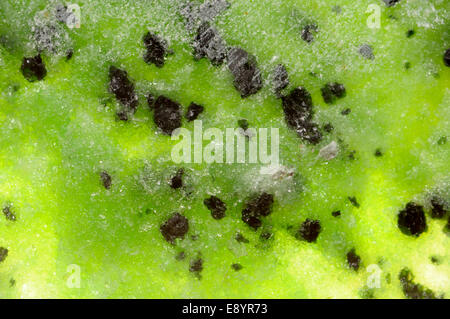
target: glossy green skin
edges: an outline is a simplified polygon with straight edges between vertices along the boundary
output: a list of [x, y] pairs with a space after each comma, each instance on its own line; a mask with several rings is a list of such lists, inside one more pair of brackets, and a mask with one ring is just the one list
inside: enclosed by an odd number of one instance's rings
[[[233, 86], [227, 67], [213, 67], [207, 60], [193, 61], [189, 35], [173, 1], [134, 2], [77, 0], [82, 12], [81, 29], [68, 30], [74, 51], [72, 60], [43, 53], [48, 73], [44, 81], [29, 83], [19, 71], [23, 56], [36, 54], [29, 47], [30, 17], [47, 6], [44, 0], [2, 0], [0, 6], [0, 67], [0, 203], [13, 205], [17, 221], [0, 220], [0, 246], [8, 248], [9, 255], [0, 265], [0, 297], [107, 298], [127, 297], [164, 298], [356, 298], [371, 295], [377, 298], [405, 298], [397, 276], [404, 266], [412, 270], [416, 281], [440, 294], [450, 295], [450, 238], [442, 231], [447, 220], [433, 220], [427, 215], [428, 230], [417, 238], [402, 234], [397, 227], [397, 212], [413, 200], [428, 207], [427, 199], [434, 192], [449, 200], [449, 143], [438, 145], [440, 137], [449, 135], [450, 69], [443, 64], [442, 55], [450, 45], [448, 4], [444, 1], [431, 1], [436, 11], [427, 14], [421, 1], [406, 1], [387, 9], [382, 1], [350, 1], [233, 0], [230, 8], [214, 22], [229, 45], [239, 45], [255, 55], [266, 80], [277, 63], [285, 64], [291, 79], [290, 89], [301, 84], [311, 92], [315, 108], [315, 121], [322, 125], [331, 121], [335, 129], [316, 147], [304, 143], [285, 125], [281, 103], [267, 85], [257, 94], [243, 100]], [[185, 110], [191, 101], [204, 105], [203, 127], [236, 127], [238, 118], [246, 118], [252, 127], [280, 127], [280, 157], [282, 164], [297, 171], [289, 186], [277, 190], [272, 214], [264, 220], [263, 228], [255, 232], [240, 220], [244, 200], [254, 191], [258, 165], [184, 165], [187, 171], [186, 190], [172, 190], [165, 181], [177, 166], [170, 159], [170, 151], [175, 142], [158, 132], [144, 98], [149, 91], [164, 94], [181, 103]], [[140, 100], [138, 111], [130, 122], [118, 121], [114, 115], [118, 104], [108, 90], [108, 67], [113, 64], [125, 69], [136, 85]], [[162, 69], [143, 62], [142, 35], [149, 29], [167, 39], [173, 52]], [[173, 246], [164, 240], [158, 227], [175, 211], [183, 213], [191, 222], [188, 236]], [[306, 218], [319, 219], [323, 228], [316, 244], [297, 240], [293, 233]], [[348, 95], [331, 106], [324, 103], [319, 89], [330, 80], [345, 84]], [[225, 200], [228, 208], [226, 218], [214, 221], [202, 200], [212, 193]], [[296, 23], [303, 14], [320, 26], [315, 40], [310, 45], [302, 40]], [[340, 138], [341, 154], [328, 162], [316, 158], [320, 148]], [[381, 29], [371, 29], [366, 26], [368, 3], [381, 5]], [[366, 286], [372, 263], [381, 268], [381, 287], [368, 291]], [[346, 254], [353, 246], [363, 262], [358, 272], [347, 268]], [[69, 288], [67, 284], [72, 263], [81, 268], [81, 288]], [[204, 265], [200, 280], [189, 271], [189, 262], [201, 253]], [[374, 48], [375, 60], [366, 60], [359, 55], [358, 47], [366, 42]], [[145, 189], [139, 181], [144, 172], [162, 183]], [[99, 175], [103, 169], [112, 175], [112, 189], [104, 190]], [[247, 244], [239, 243], [233, 238], [238, 231], [251, 241]], [[274, 234], [270, 240], [259, 239], [261, 232], [269, 230]], [[346, 197], [355, 195], [361, 207], [353, 207]], [[178, 262], [174, 257], [183, 250], [187, 259]], [[244, 268], [237, 273], [230, 266], [239, 262]], [[429, 256], [439, 256], [439, 265], [432, 264]], [[341, 5], [341, 14], [331, 11], [334, 4]], [[412, 38], [405, 37], [411, 27], [417, 32]], [[343, 213], [338, 219], [330, 215], [335, 209]], [[344, 108], [352, 108], [349, 116], [340, 115]], [[378, 147], [384, 154], [381, 158], [373, 155]], [[191, 130], [194, 124], [183, 121], [183, 126]], [[405, 70], [404, 62], [411, 62], [411, 69]], [[354, 161], [347, 156], [356, 149]]]

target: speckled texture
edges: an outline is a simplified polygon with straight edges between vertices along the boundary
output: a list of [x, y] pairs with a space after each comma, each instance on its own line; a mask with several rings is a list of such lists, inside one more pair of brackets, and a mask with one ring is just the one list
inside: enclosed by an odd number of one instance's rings
[[[425, 296], [450, 296], [450, 236], [444, 231], [449, 217], [432, 220], [430, 198], [437, 196], [447, 204], [450, 199], [449, 156], [450, 68], [444, 64], [444, 54], [450, 47], [448, 0], [401, 1], [389, 7], [381, 0], [359, 1], [229, 0], [229, 7], [207, 18], [228, 46], [239, 47], [254, 56], [264, 84], [262, 89], [243, 100], [233, 84], [234, 79], [226, 63], [216, 67], [207, 59], [195, 60], [193, 44], [197, 28], [189, 28], [180, 12], [180, 0], [124, 1], [76, 0], [81, 9], [81, 27], [70, 29], [39, 11], [56, 7], [58, 1], [30, 0], [1, 0], [0, 5], [0, 204], [9, 207], [16, 217], [13, 221], [0, 214], [0, 243], [3, 259], [0, 265], [0, 297], [82, 297], [214, 298], [231, 297], [292, 298], [365, 298], [373, 264], [380, 268], [380, 288], [369, 289], [374, 298], [404, 298], [419, 285], [433, 291]], [[278, 179], [260, 175], [260, 164], [195, 164], [179, 167], [170, 161], [170, 151], [175, 142], [159, 131], [146, 100], [150, 93], [157, 97], [163, 95], [180, 104], [183, 115], [192, 101], [204, 107], [201, 117], [204, 127], [236, 127], [238, 119], [246, 119], [251, 127], [280, 127], [280, 163], [286, 168]], [[313, 120], [321, 128], [330, 123], [333, 130], [322, 131], [322, 140], [316, 145], [305, 142], [285, 123], [281, 100], [274, 94], [270, 76], [278, 64], [284, 65], [290, 80], [286, 92], [302, 85], [311, 94], [314, 112]], [[140, 102], [128, 121], [119, 121], [116, 114], [123, 107], [109, 91], [109, 70], [111, 65], [127, 71]], [[273, 193], [273, 208], [256, 232], [241, 220], [243, 208], [254, 193]], [[424, 207], [427, 229], [418, 236], [409, 236], [399, 231], [397, 214], [411, 201]], [[148, 31], [166, 41], [167, 53], [163, 67], [145, 63], [143, 37]], [[159, 227], [177, 212], [189, 220], [189, 232], [172, 245], [163, 238]], [[37, 46], [43, 47], [42, 57], [47, 73], [42, 81], [28, 82], [21, 73], [22, 58], [37, 56]], [[304, 220], [320, 220], [321, 232], [313, 244], [295, 237]], [[328, 83], [343, 83], [347, 94], [330, 105], [324, 103], [321, 90]], [[226, 217], [216, 221], [202, 201], [214, 194], [226, 204]], [[368, 4], [380, 5], [381, 29], [370, 29], [366, 25]], [[334, 141], [339, 145], [339, 155], [328, 161], [318, 156], [320, 149]], [[81, 268], [81, 288], [69, 288], [67, 283], [73, 263]], [[174, 172], [183, 167], [183, 187], [173, 190], [169, 184]], [[360, 260], [358, 272], [348, 266], [347, 255], [353, 248]], [[302, 40], [302, 28], [314, 24], [317, 28], [312, 42]], [[364, 44], [373, 48], [373, 60], [362, 57], [359, 51]], [[32, 32], [43, 23], [59, 26], [46, 28], [46, 38]], [[402, 284], [399, 275], [406, 268], [415, 278]], [[105, 171], [111, 178], [110, 188], [106, 190], [100, 176]], [[193, 129], [193, 123], [182, 118], [182, 127]], [[356, 198], [360, 207], [353, 206], [348, 198]], [[414, 37], [406, 37], [407, 30], [415, 29]], [[430, 257], [435, 255], [441, 262], [432, 264]], [[377, 149], [382, 150], [382, 157], [373, 156]], [[345, 117], [340, 112], [352, 109]], [[340, 211], [338, 219], [331, 214]]]

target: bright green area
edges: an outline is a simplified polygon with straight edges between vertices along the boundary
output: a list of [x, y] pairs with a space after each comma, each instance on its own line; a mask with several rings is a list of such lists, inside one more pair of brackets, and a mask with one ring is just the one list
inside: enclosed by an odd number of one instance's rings
[[[0, 4], [0, 204], [12, 203], [18, 221], [12, 222], [0, 216], [0, 245], [9, 249], [8, 257], [0, 266], [0, 297], [82, 297], [224, 298], [228, 297], [299, 298], [361, 298], [370, 274], [365, 267], [377, 263], [381, 270], [381, 288], [372, 290], [375, 298], [403, 298], [397, 275], [403, 267], [411, 268], [416, 281], [438, 293], [450, 296], [450, 238], [442, 231], [447, 220], [433, 220], [427, 215], [428, 230], [416, 239], [402, 234], [397, 227], [397, 212], [413, 200], [428, 207], [427, 197], [435, 193], [450, 201], [449, 168], [450, 144], [438, 145], [441, 136], [450, 136], [450, 69], [442, 61], [444, 50], [450, 47], [450, 10], [448, 1], [404, 1], [392, 8], [386, 8], [382, 1], [353, 1], [233, 0], [229, 9], [216, 19], [216, 26], [228, 44], [241, 46], [255, 55], [266, 80], [275, 65], [283, 62], [289, 73], [292, 87], [303, 85], [311, 92], [316, 111], [315, 120], [322, 125], [331, 122], [335, 128], [317, 147], [304, 144], [284, 123], [281, 101], [274, 97], [268, 84], [257, 94], [243, 101], [232, 85], [232, 78], [226, 67], [214, 68], [207, 60], [193, 61], [189, 35], [177, 10], [176, 1], [108, 1], [76, 0], [81, 8], [81, 29], [67, 30], [74, 52], [72, 60], [44, 53], [48, 74], [43, 82], [28, 83], [19, 71], [23, 56], [34, 56], [29, 39], [34, 15], [48, 5], [48, 1], [28, 0], [2, 0]], [[297, 172], [294, 179], [279, 185], [260, 179], [258, 166], [234, 165], [185, 165], [187, 190], [171, 190], [166, 181], [177, 167], [169, 158], [174, 142], [158, 133], [144, 98], [149, 91], [171, 97], [186, 108], [192, 100], [206, 107], [201, 117], [204, 127], [236, 127], [239, 118], [246, 118], [252, 127], [280, 127], [281, 163]], [[111, 64], [124, 68], [135, 82], [141, 103], [133, 120], [125, 123], [115, 119], [116, 101], [108, 92], [108, 69]], [[239, 219], [246, 198], [254, 191], [266, 188], [276, 191], [273, 213], [256, 233]], [[162, 69], [143, 63], [142, 36], [149, 29], [167, 39], [173, 52]], [[164, 241], [158, 226], [175, 211], [183, 213], [190, 221], [189, 237], [173, 246]], [[307, 217], [319, 219], [323, 228], [316, 244], [299, 241], [292, 234]], [[345, 84], [347, 96], [333, 105], [325, 105], [319, 89], [330, 80]], [[211, 193], [221, 197], [228, 206], [227, 217], [219, 221], [212, 219], [202, 200]], [[298, 24], [304, 16], [320, 26], [314, 42], [308, 44], [301, 39]], [[316, 158], [320, 148], [340, 139], [340, 156], [328, 162]], [[366, 24], [369, 3], [381, 5], [381, 29], [369, 29]], [[81, 289], [69, 289], [66, 284], [69, 264], [81, 266]], [[347, 268], [345, 254], [354, 246], [363, 263], [358, 273]], [[201, 281], [189, 272], [189, 261], [200, 253], [205, 263]], [[112, 190], [104, 190], [98, 175], [103, 169], [112, 174]], [[365, 60], [357, 51], [363, 43], [373, 46], [375, 60]], [[233, 238], [238, 231], [251, 241], [247, 244], [239, 243]], [[356, 196], [361, 208], [352, 207], [346, 196]], [[268, 242], [258, 236], [267, 229], [274, 233]], [[175, 261], [175, 255], [182, 250], [187, 253], [185, 261]], [[372, 154], [379, 147], [385, 155], [379, 159]], [[236, 262], [244, 267], [237, 273], [230, 266]], [[439, 256], [440, 264], [431, 264], [430, 256]], [[339, 219], [331, 216], [334, 210], [342, 210]], [[405, 37], [409, 28], [416, 31], [412, 38]], [[344, 108], [352, 108], [348, 116], [340, 115]], [[331, 10], [336, 4], [341, 7], [340, 15]], [[194, 124], [183, 121], [183, 127], [192, 129]], [[347, 157], [355, 149], [355, 161]], [[410, 62], [412, 68], [405, 70], [404, 62]]]

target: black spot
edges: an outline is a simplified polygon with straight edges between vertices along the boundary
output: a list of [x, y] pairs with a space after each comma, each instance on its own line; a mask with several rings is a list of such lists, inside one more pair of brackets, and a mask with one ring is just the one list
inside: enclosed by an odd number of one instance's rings
[[203, 260], [200, 258], [199, 258], [192, 260], [190, 263], [189, 271], [195, 273], [200, 273], [203, 269]]
[[164, 134], [171, 135], [173, 131], [181, 126], [181, 106], [177, 103], [164, 96], [159, 96], [155, 102], [154, 107], [154, 121], [157, 126], [161, 129]]
[[398, 216], [398, 227], [403, 233], [407, 235], [418, 236], [425, 231], [427, 227], [425, 214], [424, 213], [423, 207], [411, 202], [406, 205], [405, 209], [401, 210]]
[[272, 236], [273, 234], [267, 231], [265, 231], [260, 234], [260, 238], [264, 240], [269, 240]]
[[10, 288], [14, 287], [16, 283], [15, 279], [11, 278], [9, 282], [10, 284]]
[[198, 60], [205, 57], [209, 59], [213, 65], [217, 66], [222, 64], [226, 57], [226, 46], [223, 40], [220, 36], [215, 28], [211, 26], [208, 22], [203, 22], [199, 27], [193, 44], [194, 50], [194, 57]]
[[354, 207], [359, 208], [360, 206], [360, 205], [357, 200], [356, 197], [352, 196], [354, 197], [348, 197], [349, 200]]
[[384, 155], [383, 154], [380, 148], [379, 148], [375, 150], [374, 154], [376, 157], [380, 157]]
[[12, 221], [16, 221], [16, 216], [12, 210], [10, 206], [6, 206], [3, 208], [3, 212], [7, 220]]
[[438, 264], [440, 263], [440, 259], [436, 256], [431, 256], [430, 259], [433, 264]]
[[361, 258], [355, 253], [355, 249], [353, 248], [346, 254], [348, 266], [352, 269], [356, 271], [359, 269], [361, 262]]
[[112, 179], [110, 175], [105, 171], [102, 171], [100, 174], [101, 179], [102, 183], [105, 188], [106, 189], [110, 189], [112, 184]]
[[41, 54], [39, 54], [34, 57], [26, 58], [24, 58], [21, 67], [21, 71], [24, 77], [30, 82], [38, 81], [43, 80], [47, 73], [47, 71], [44, 63], [40, 55]]
[[263, 192], [263, 193], [247, 202], [242, 212], [242, 220], [251, 227], [256, 230], [262, 225], [261, 217], [267, 216], [271, 213], [273, 202], [273, 195]]
[[144, 35], [143, 39], [144, 45], [147, 50], [144, 55], [144, 61], [148, 64], [154, 64], [159, 68], [163, 66], [165, 61], [165, 57], [167, 53], [167, 45], [165, 41], [156, 35], [149, 32]]
[[438, 145], [443, 145], [447, 143], [447, 138], [446, 136], [442, 136], [437, 142]]
[[249, 128], [249, 124], [247, 120], [245, 119], [239, 119], [238, 122], [238, 126], [244, 130], [245, 131]]
[[359, 49], [359, 53], [365, 58], [369, 60], [373, 60], [375, 57], [373, 53], [373, 49], [370, 45], [366, 44], [363, 44]]
[[401, 0], [382, 0], [385, 2], [386, 6], [390, 7], [393, 6], [399, 2]]
[[407, 38], [408, 38], [412, 37], [415, 33], [416, 32], [412, 29], [411, 29], [407, 31], [406, 34]]
[[450, 49], [447, 49], [444, 54], [443, 58], [444, 64], [448, 67], [450, 67]]
[[289, 84], [290, 83], [288, 74], [286, 69], [284, 65], [280, 64], [278, 64], [275, 68], [273, 72], [273, 76], [272, 80], [273, 84], [273, 88], [277, 97], [281, 97], [281, 91], [286, 88]]
[[189, 106], [185, 116], [186, 118], [189, 122], [192, 121], [196, 120], [200, 114], [204, 111], [204, 107], [195, 103], [192, 102]]
[[411, 63], [409, 62], [405, 62], [404, 66], [406, 70], [410, 69], [411, 65]]
[[445, 208], [444, 207], [444, 202], [439, 198], [435, 196], [431, 198], [431, 205], [432, 209], [431, 212], [431, 217], [436, 219], [440, 219], [444, 217], [445, 216], [447, 212]]
[[216, 196], [212, 196], [204, 200], [204, 204], [211, 212], [212, 217], [217, 220], [219, 220], [225, 217], [226, 205], [226, 204]]
[[110, 81], [109, 86], [110, 92], [114, 94], [117, 100], [124, 106], [123, 110], [117, 113], [117, 114], [121, 120], [128, 120], [128, 113], [134, 114], [137, 108], [138, 104], [138, 98], [135, 92], [134, 88], [134, 84], [128, 79], [128, 75], [126, 71], [117, 68], [112, 65], [109, 70], [109, 75]]
[[334, 129], [333, 125], [330, 123], [326, 123], [328, 124], [325, 124], [323, 128], [327, 133], [331, 133]]
[[314, 40], [314, 34], [318, 32], [318, 28], [316, 25], [312, 24], [308, 25], [307, 25], [302, 29], [301, 33], [301, 37], [305, 42], [310, 43]]
[[335, 83], [337, 82], [333, 82], [331, 83], [327, 83], [321, 90], [322, 96], [324, 100], [327, 104], [331, 104], [335, 102], [337, 98], [341, 98], [346, 96], [346, 90], [343, 84]]
[[5, 247], [0, 247], [0, 263], [4, 261], [7, 258], [8, 254], [8, 249], [4, 248]]
[[66, 60], [69, 61], [73, 56], [73, 50], [69, 50], [66, 54]]
[[173, 244], [175, 243], [175, 239], [180, 238], [182, 240], [189, 229], [188, 219], [179, 213], [176, 213], [171, 217], [164, 223], [160, 226], [160, 230], [165, 240]]
[[249, 240], [244, 237], [241, 233], [237, 233], [235, 236], [235, 240], [240, 243], [249, 243]]
[[183, 179], [184, 170], [182, 169], [178, 169], [176, 173], [171, 179], [169, 183], [170, 187], [174, 189], [178, 189], [182, 187], [183, 186], [183, 182], [182, 177]]
[[334, 217], [337, 217], [341, 215], [341, 211], [337, 210], [339, 211], [336, 211], [332, 212], [332, 216]]
[[180, 261], [185, 259], [186, 255], [184, 251], [180, 252], [175, 256], [177, 257], [175, 257], [177, 261]]
[[351, 109], [349, 108], [347, 108], [343, 110], [342, 109], [341, 114], [345, 116], [350, 114], [351, 113]]
[[243, 266], [242, 265], [238, 263], [235, 263], [231, 265], [232, 269], [236, 271], [238, 271], [242, 270]]
[[234, 85], [236, 89], [240, 92], [242, 98], [245, 98], [256, 93], [261, 89], [263, 85], [262, 78], [260, 71], [257, 66], [256, 60], [253, 56], [249, 55], [246, 51], [238, 47], [235, 47], [228, 50], [228, 67], [234, 77]]
[[407, 298], [412, 299], [436, 299], [435, 293], [429, 289], [425, 287], [420, 284], [414, 283], [414, 277], [411, 271], [407, 268], [403, 268], [399, 274], [399, 278], [400, 282], [403, 292]]
[[350, 152], [348, 156], [349, 159], [351, 160], [355, 160], [356, 156], [355, 158], [356, 151], [354, 150], [350, 151]]
[[316, 242], [317, 239], [321, 230], [321, 227], [320, 222], [321, 221], [315, 220], [306, 219], [306, 221], [302, 223], [297, 235], [297, 238], [302, 238], [308, 242]]
[[295, 130], [301, 138], [313, 144], [319, 143], [322, 138], [322, 135], [318, 128], [317, 124], [312, 122], [313, 112], [312, 108], [313, 108], [311, 96], [307, 90], [301, 86], [293, 90], [289, 95], [282, 97], [282, 104], [286, 122], [288, 126]]

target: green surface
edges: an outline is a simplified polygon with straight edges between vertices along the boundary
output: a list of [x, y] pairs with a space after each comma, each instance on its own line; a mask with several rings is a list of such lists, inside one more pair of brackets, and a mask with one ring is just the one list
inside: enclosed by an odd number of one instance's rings
[[[58, 54], [42, 53], [48, 73], [44, 81], [29, 83], [20, 72], [22, 57], [36, 55], [30, 43], [30, 32], [34, 15], [49, 5], [47, 0], [2, 0], [0, 4], [0, 204], [11, 203], [18, 220], [11, 222], [0, 216], [0, 245], [9, 249], [9, 255], [0, 265], [0, 297], [81, 297], [224, 298], [228, 297], [297, 298], [363, 298], [368, 276], [367, 265], [378, 264], [382, 270], [381, 287], [372, 291], [375, 298], [404, 298], [397, 275], [406, 266], [414, 273], [415, 280], [440, 295], [450, 296], [450, 237], [442, 232], [447, 220], [432, 220], [427, 213], [428, 230], [417, 238], [404, 235], [397, 228], [397, 214], [410, 200], [426, 206], [431, 193], [450, 201], [449, 143], [438, 145], [441, 136], [449, 136], [450, 102], [450, 70], [442, 61], [444, 51], [450, 47], [450, 10], [448, 1], [403, 1], [389, 9], [380, 1], [354, 1], [232, 0], [230, 8], [215, 20], [216, 27], [229, 45], [239, 45], [256, 56], [266, 81], [275, 65], [282, 62], [289, 72], [292, 88], [301, 84], [311, 92], [316, 112], [314, 120], [322, 125], [331, 122], [335, 129], [317, 146], [306, 145], [285, 125], [281, 103], [273, 94], [268, 84], [257, 94], [242, 100], [226, 67], [213, 67], [208, 60], [193, 61], [189, 35], [174, 1], [77, 1], [81, 9], [81, 29], [64, 29], [71, 40], [60, 46], [74, 48], [71, 61]], [[280, 127], [280, 163], [296, 171], [295, 179], [277, 185], [259, 177], [259, 165], [185, 165], [187, 190], [171, 190], [166, 181], [177, 167], [169, 157], [174, 141], [158, 132], [144, 98], [149, 91], [165, 95], [181, 103], [184, 111], [191, 101], [204, 105], [203, 127], [236, 127], [238, 118], [246, 118], [251, 127]], [[131, 122], [118, 121], [114, 115], [118, 104], [108, 90], [108, 68], [113, 64], [126, 70], [136, 86], [141, 103]], [[240, 220], [246, 197], [263, 187], [275, 191], [274, 212], [264, 220], [264, 228], [255, 232]], [[144, 63], [142, 37], [149, 29], [167, 39], [173, 52], [162, 69]], [[189, 237], [173, 246], [164, 240], [158, 228], [175, 210], [190, 219]], [[293, 233], [307, 217], [321, 221], [322, 231], [315, 244], [297, 240]], [[324, 103], [319, 89], [332, 80], [344, 84], [348, 95], [331, 106]], [[213, 193], [227, 203], [227, 218], [213, 220], [202, 200]], [[316, 22], [320, 29], [311, 45], [301, 39], [298, 24], [303, 16]], [[328, 162], [316, 159], [320, 148], [340, 138], [340, 156]], [[368, 3], [381, 5], [381, 29], [369, 29], [366, 24]], [[68, 266], [74, 264], [81, 266], [81, 289], [67, 288]], [[353, 246], [363, 261], [358, 273], [348, 268], [345, 255]], [[201, 253], [205, 265], [200, 280], [189, 271], [189, 262]], [[357, 51], [363, 43], [373, 46], [375, 60], [365, 60]], [[105, 169], [112, 177], [112, 190], [104, 190], [99, 175]], [[247, 244], [239, 243], [233, 238], [238, 231], [251, 241]], [[260, 232], [270, 229], [274, 236], [267, 241], [259, 238]], [[355, 195], [361, 207], [354, 208], [346, 197]], [[175, 257], [179, 251], [186, 251], [186, 259], [178, 262]], [[237, 273], [230, 266], [239, 262], [244, 268]], [[405, 37], [409, 28], [417, 31], [412, 38]], [[432, 264], [429, 257], [439, 256], [440, 264]], [[334, 210], [342, 210], [339, 219], [330, 215]], [[349, 116], [340, 115], [344, 108], [352, 108]], [[332, 11], [334, 4], [342, 7], [339, 15]], [[381, 158], [373, 155], [378, 147], [384, 154]], [[194, 124], [183, 121], [183, 127], [192, 129]], [[347, 156], [356, 149], [354, 161]]]

